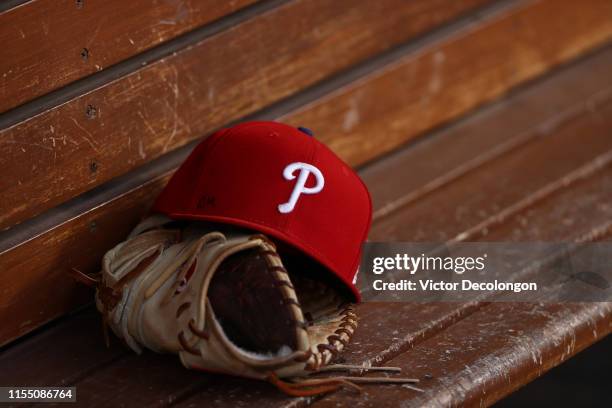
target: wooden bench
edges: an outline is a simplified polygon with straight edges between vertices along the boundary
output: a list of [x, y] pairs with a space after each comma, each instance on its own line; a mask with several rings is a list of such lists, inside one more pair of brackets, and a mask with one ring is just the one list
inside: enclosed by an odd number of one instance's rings
[[249, 119], [274, 119], [315, 129], [316, 135], [358, 170], [372, 193], [375, 208], [372, 241], [599, 241], [612, 236], [612, 47], [612, 3], [606, 0], [489, 1], [485, 0], [380, 0], [206, 1], [30, 0], [0, 4], [0, 238], [0, 385], [32, 386], [76, 385], [79, 406], [249, 406], [394, 406], [402, 402], [409, 406], [490, 405], [612, 332], [612, 304], [440, 303], [363, 303], [357, 307], [361, 325], [343, 358], [350, 363], [401, 366], [406, 374], [421, 379], [422, 392], [396, 385], [367, 387], [365, 395], [343, 391], [316, 398], [288, 398], [266, 383], [186, 371], [174, 357], [154, 354], [135, 355], [115, 340], [106, 348], [91, 293], [68, 278], [67, 270], [97, 271], [102, 254], [127, 235], [176, 168], [200, 139], [221, 126]]

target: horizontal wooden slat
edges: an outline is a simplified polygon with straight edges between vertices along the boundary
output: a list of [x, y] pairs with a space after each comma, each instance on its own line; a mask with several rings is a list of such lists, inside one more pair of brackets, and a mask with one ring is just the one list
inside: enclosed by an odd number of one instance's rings
[[[247, 404], [250, 398], [257, 396], [260, 406], [275, 406], [287, 401], [286, 397], [270, 386], [263, 385], [259, 382], [206, 374], [184, 369], [174, 356], [164, 356], [149, 352], [141, 356], [136, 355], [111, 335], [111, 348], [105, 348], [98, 312], [90, 309], [73, 318], [9, 348], [0, 357], [0, 365], [11, 369], [0, 371], [0, 383], [8, 385], [44, 386], [49, 384], [66, 385], [76, 385], [80, 391], [79, 402], [84, 406], [115, 406], [131, 393], [129, 400], [135, 405], [160, 406], [170, 405], [173, 401], [210, 387], [210, 393], [205, 395], [211, 400], [218, 399], [228, 404], [237, 403]], [[426, 307], [414, 304], [408, 304], [397, 307], [398, 314], [392, 320], [403, 328], [401, 333], [403, 350], [441, 330], [464, 316], [467, 310], [457, 311], [455, 305], [443, 304]], [[392, 316], [388, 314], [388, 305], [371, 303], [359, 306], [362, 323], [353, 344], [363, 350], [363, 357], [383, 355], [386, 348], [397, 355], [398, 334], [391, 331], [378, 336], [376, 342], [371, 341], [379, 326], [366, 323], [380, 318], [380, 324], [389, 324]], [[34, 367], [58, 367], [53, 370], [34, 370]], [[113, 393], [108, 392], [109, 387], [115, 389]], [[168, 376], [174, 379], [170, 382], [166, 380]], [[137, 392], [139, 386], [144, 387]]]
[[187, 0], [172, 2], [152, 2], [145, 0], [126, 1], [120, 0], [32, 0], [22, 5], [0, 13], [0, 113], [123, 60], [188, 31], [226, 15], [254, 2], [255, 0], [214, 1]]
[[[612, 232], [612, 206], [605, 204], [612, 200], [612, 161], [604, 168], [562, 190], [557, 191], [530, 207], [518, 212], [513, 216], [494, 226], [489, 234], [471, 239], [475, 241], [505, 242], [512, 241], [535, 242], [590, 242], [611, 239]], [[362, 346], [350, 349], [342, 355], [351, 363], [360, 364], [364, 359], [373, 364], [378, 364], [408, 348], [400, 347], [402, 340], [393, 342], [389, 333], [380, 333], [381, 339], [391, 344], [395, 343], [395, 347], [389, 347], [390, 351], [370, 353]], [[464, 308], [469, 311], [481, 309], [475, 304], [454, 304], [453, 312], [460, 316], [465, 316]], [[368, 325], [378, 326], [382, 312], [365, 312], [364, 319]], [[389, 323], [389, 326], [404, 327], [404, 321], [394, 314], [388, 319], [397, 319], [396, 323]], [[426, 328], [432, 320], [417, 321]], [[433, 197], [432, 205], [439, 203], [441, 199]], [[439, 307], [440, 304], [428, 304], [427, 307]], [[449, 222], [449, 230], [455, 226]], [[521, 275], [521, 279], [528, 279], [526, 275]], [[529, 196], [529, 191], [525, 191], [525, 196]], [[429, 218], [434, 218], [437, 214], [432, 214]], [[541, 269], [537, 274], [544, 273]], [[552, 267], [552, 273], [557, 273]], [[465, 200], [470, 200], [466, 195]], [[612, 314], [607, 318], [612, 319]]]
[[367, 407], [395, 406], [399, 400], [404, 407], [488, 406], [567, 359], [612, 331], [612, 303], [559, 304], [500, 303], [492, 305], [460, 322], [397, 358], [384, 363], [402, 368], [405, 373], [423, 379], [418, 385], [423, 393], [399, 386], [383, 387], [368, 387], [364, 396], [346, 392], [338, 393], [314, 404], [317, 408], [342, 406]]
[[[102, 329], [101, 317], [96, 309], [90, 308], [44, 330], [29, 338], [0, 354], [1, 367], [10, 367], [10, 370], [4, 369], [0, 371], [0, 383], [4, 385], [39, 386], [48, 386], [52, 384], [57, 386], [71, 384], [91, 374], [93, 368], [107, 365], [127, 355], [124, 345], [114, 336], [110, 336], [110, 347], [106, 347]], [[24, 364], [25, 361], [35, 363], [32, 365]], [[45, 369], [50, 366], [54, 369]]]
[[[607, 98], [612, 88], [605, 86], [612, 64], [612, 51], [609, 50], [582, 61], [579, 69], [565, 69], [535, 86], [527, 88], [511, 97], [476, 115], [477, 121], [472, 115], [466, 122], [429, 135], [410, 148], [411, 155], [407, 155], [401, 150], [365, 168], [362, 176], [370, 180], [369, 187], [373, 197], [375, 209], [374, 219], [381, 218], [418, 199], [477, 169], [489, 161], [538, 138], [552, 129], [581, 115], [599, 100]], [[398, 167], [411, 168], [410, 177], [388, 177]], [[453, 140], [453, 148], [449, 148], [449, 140]], [[430, 160], [437, 155], [441, 156], [439, 160]]]
[[[564, 123], [558, 130], [554, 130], [555, 138], [542, 137], [529, 144], [529, 148], [515, 150], [487, 166], [487, 171], [476, 172], [430, 194], [427, 198], [410, 204], [380, 220], [372, 230], [370, 235], [383, 241], [389, 235], [401, 240], [449, 240], [455, 238], [467, 240], [480, 236], [486, 236], [491, 226], [504, 221], [504, 217], [513, 215], [511, 211], [528, 190], [533, 195], [524, 199], [527, 204], [544, 197], [557, 189], [564, 189], [570, 182], [561, 179], [579, 167], [595, 165], [591, 162], [600, 155], [606, 155], [606, 162], [611, 160], [612, 140], [609, 135], [612, 124], [612, 93], [608, 99], [595, 109]], [[478, 232], [467, 234], [472, 228], [478, 226]], [[438, 203], [434, 210], [431, 205], [431, 200]], [[410, 225], [410, 231], [404, 230], [403, 225]], [[517, 205], [515, 212], [524, 209]], [[436, 212], [436, 217], [431, 217], [432, 211]], [[570, 149], [559, 147], [571, 145]], [[541, 196], [540, 191], [548, 192]]]
[[[95, 271], [104, 252], [122, 239], [143, 213], [165, 182], [167, 175], [162, 174], [155, 179], [98, 205], [90, 211], [78, 213], [62, 224], [43, 232], [30, 240], [5, 249], [0, 255], [0, 281], [7, 283], [2, 285], [0, 321], [7, 321], [0, 329], [0, 338], [3, 343], [21, 335], [75, 306], [78, 302], [56, 305], [46, 302], [56, 296], [57, 291], [68, 293], [79, 293], [74, 283], [65, 274], [72, 266], [87, 272]], [[471, 146], [474, 139], [455, 137], [463, 129], [481, 129], [486, 135], [499, 141], [510, 140], [513, 136], [497, 130], [496, 121], [504, 127], [507, 112], [518, 118], [524, 118], [528, 111], [534, 117], [524, 122], [527, 128], [517, 130], [518, 137], [531, 129], [547, 134], [555, 129], [550, 123], [567, 116], [564, 111], [576, 110], [580, 116], [591, 109], [591, 101], [608, 87], [606, 68], [612, 66], [612, 51], [607, 51], [533, 88], [529, 98], [516, 97], [502, 104], [503, 109], [494, 108], [488, 113], [484, 113], [443, 133], [440, 138], [444, 149], [418, 150], [395, 160], [396, 167], [386, 167], [386, 174], [402, 175], [406, 189], [396, 184], [394, 176], [383, 178], [380, 172], [364, 170], [364, 177], [371, 188], [378, 207], [382, 197], [390, 197], [390, 191], [399, 192], [395, 199], [402, 200], [403, 195], [455, 171], [460, 162], [456, 157], [456, 152], [464, 152], [463, 160], [470, 160], [477, 156], [485, 156], [496, 147], [496, 142], [475, 152], [462, 146]], [[401, 239], [418, 239], [424, 235], [416, 228], [386, 231], [376, 223], [372, 237], [386, 240]], [[446, 163], [448, 167], [429, 173], [413, 172], [412, 163], [432, 162], [432, 157], [437, 157], [438, 163]], [[555, 106], [565, 107], [558, 112], [554, 109], [536, 109], [545, 100], [555, 100]], [[441, 201], [434, 206], [428, 204], [429, 211], [423, 213], [425, 218], [431, 218], [431, 210], [448, 201], [443, 194], [437, 194]], [[592, 76], [594, 82], [585, 82], [584, 88], [576, 79], [588, 74]], [[451, 218], [448, 225], [441, 225], [439, 231], [450, 231], [456, 224]], [[20, 293], [29, 292], [30, 288], [38, 288], [33, 296], [25, 298]], [[435, 229], [431, 229], [431, 239], [436, 239]], [[512, 174], [512, 167], [506, 165], [506, 172]], [[547, 177], [540, 177], [540, 183], [546, 183]], [[46, 287], [40, 288], [40, 281], [46, 282]], [[513, 190], [516, 194], [513, 199], [520, 195], [519, 190]], [[483, 197], [487, 206], [492, 201]], [[379, 222], [384, 225], [389, 216]], [[462, 229], [471, 225], [463, 222]], [[540, 123], [550, 124], [542, 129]], [[522, 115], [519, 106], [525, 106]], [[44, 307], [41, 315], [37, 310]], [[390, 189], [383, 189], [383, 183]]]
[[[178, 403], [179, 406], [204, 406], [207, 402], [217, 400], [230, 406], [248, 406], [256, 399], [259, 407], [282, 406], [292, 401], [271, 386], [260, 382], [221, 376], [209, 375], [186, 370], [176, 360], [175, 356], [160, 356], [149, 353], [142, 357], [131, 353], [116, 363], [95, 371], [95, 373], [74, 384], [83, 396], [81, 401], [88, 406], [114, 406], [127, 398], [129, 393], [138, 396], [129, 398], [140, 406], [149, 406], [161, 400], [165, 402], [187, 397], [191, 394], [196, 394], [196, 399]], [[401, 322], [405, 341], [415, 341], [448, 325], [462, 317], [454, 305], [448, 304], [425, 308], [414, 305], [403, 305], [396, 308], [397, 312], [404, 312]], [[393, 337], [392, 333], [378, 338], [377, 342], [370, 341], [377, 333], [376, 323], [361, 328], [361, 336], [354, 340], [362, 343], [360, 348], [373, 354], [392, 344], [389, 340]], [[387, 305], [363, 305], [364, 313], [363, 319], [370, 317], [381, 319], [378, 324], [387, 325], [393, 320], [396, 325], [399, 319], [390, 319]], [[122, 390], [115, 393], [112, 397], [108, 395], [108, 387], [119, 389], [121, 384], [125, 384], [124, 376], [129, 372], [138, 381], [124, 385]], [[172, 383], [167, 380], [168, 376], [173, 378]], [[371, 342], [368, 348], [367, 340]], [[151, 375], [152, 371], [158, 374]]]
[[562, 189], [555, 195], [547, 197], [537, 204], [518, 212], [485, 236], [475, 237], [478, 239], [495, 241], [503, 239], [514, 241], [528, 241], [555, 242], [565, 235], [566, 229], [571, 228], [577, 236], [588, 237], [589, 232], [597, 230], [602, 220], [612, 220], [612, 187], [612, 167], [608, 167], [594, 175], [580, 180], [570, 188]]
[[209, 37], [189, 47], [0, 132], [0, 173], [6, 175], [0, 182], [0, 229], [22, 221], [211, 131], [290, 95], [327, 77], [397, 45], [488, 0], [465, 0], [449, 2], [445, 0], [405, 2], [401, 0], [362, 1], [357, 3], [349, 0], [298, 0], [283, 5]]
[[605, 0], [578, 2], [570, 0], [543, 0], [512, 9], [508, 13], [480, 26], [476, 25], [407, 56], [388, 67], [323, 98], [306, 107], [303, 114], [292, 115], [291, 123], [305, 123], [318, 131], [325, 142], [351, 164], [362, 164], [379, 155], [390, 151], [421, 133], [440, 125], [483, 103], [498, 97], [520, 83], [539, 75], [561, 62], [569, 60], [589, 49], [612, 40], [612, 2]]
[[0, 344], [5, 343], [8, 339], [28, 332], [53, 316], [58, 316], [72, 309], [77, 305], [91, 301], [91, 292], [78, 284], [67, 274], [72, 267], [84, 271], [96, 271], [100, 264], [100, 256], [116, 243], [115, 233], [126, 236], [150, 205], [150, 198], [158, 193], [167, 179], [162, 177], [144, 184], [135, 191], [106, 203], [102, 206], [54, 228], [53, 232], [41, 235], [28, 242], [0, 255], [0, 319], [3, 323], [0, 328]]
[[[612, 198], [612, 163], [609, 163], [605, 168], [563, 190], [557, 191], [531, 207], [519, 212], [493, 228], [490, 234], [474, 239], [474, 241], [518, 241], [567, 242], [578, 241], [587, 242], [608, 239], [612, 236], [612, 206], [606, 205]], [[400, 328], [408, 324], [399, 316], [404, 314], [399, 311], [390, 315], [388, 326], [398, 328], [398, 332], [394, 335], [382, 330], [377, 337], [368, 332], [369, 337], [358, 337], [368, 343], [349, 348], [342, 356], [350, 363], [361, 364], [364, 360], [377, 366], [409, 348], [404, 346]], [[379, 328], [385, 326], [383, 312], [369, 306], [363, 315], [357, 308], [366, 324]], [[453, 304], [453, 311], [460, 316], [464, 316], [474, 310], [483, 310], [474, 304]], [[380, 338], [382, 344], [391, 344], [385, 349], [375, 348], [372, 338]], [[420, 304], [421, 308], [439, 308], [441, 304]], [[416, 319], [419, 324], [425, 328], [433, 321]], [[441, 198], [432, 197], [430, 204], [434, 205], [440, 202]], [[388, 304], [380, 305], [381, 309], [397, 308]], [[455, 228], [452, 222], [446, 225], [451, 229]], [[411, 340], [407, 346], [413, 346], [415, 341]], [[432, 214], [429, 218], [434, 218], [437, 214]], [[612, 319], [612, 315], [608, 315], [607, 319]], [[526, 190], [525, 195], [530, 195]], [[466, 195], [465, 200], [470, 200]], [[374, 351], [369, 351], [370, 346]], [[468, 309], [467, 313], [462, 309]]]

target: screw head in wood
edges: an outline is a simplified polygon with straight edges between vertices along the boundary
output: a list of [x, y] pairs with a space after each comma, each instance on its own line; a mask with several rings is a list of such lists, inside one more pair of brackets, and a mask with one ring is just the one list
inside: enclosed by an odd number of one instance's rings
[[91, 104], [87, 106], [86, 110], [86, 114], [87, 118], [92, 119], [96, 118], [97, 116], [97, 108]]

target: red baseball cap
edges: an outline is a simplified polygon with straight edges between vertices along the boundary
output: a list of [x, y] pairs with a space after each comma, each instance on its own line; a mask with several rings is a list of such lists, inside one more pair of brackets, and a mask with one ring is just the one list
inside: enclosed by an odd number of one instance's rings
[[313, 137], [308, 129], [292, 127], [281, 123], [257, 121], [245, 123], [218, 131], [200, 143], [176, 172], [155, 202], [153, 210], [176, 219], [191, 219], [227, 223], [249, 228], [269, 235], [303, 252], [327, 268], [349, 288], [356, 301], [360, 301], [360, 294], [354, 283], [360, 259], [361, 247], [370, 227], [372, 210], [368, 190], [357, 174], [328, 148]]

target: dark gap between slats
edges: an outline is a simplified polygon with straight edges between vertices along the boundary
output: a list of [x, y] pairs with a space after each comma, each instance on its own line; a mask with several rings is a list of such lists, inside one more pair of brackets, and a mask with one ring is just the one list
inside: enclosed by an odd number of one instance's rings
[[0, 3], [0, 13], [2, 13], [6, 11], [28, 2], [32, 0], [6, 0]]

